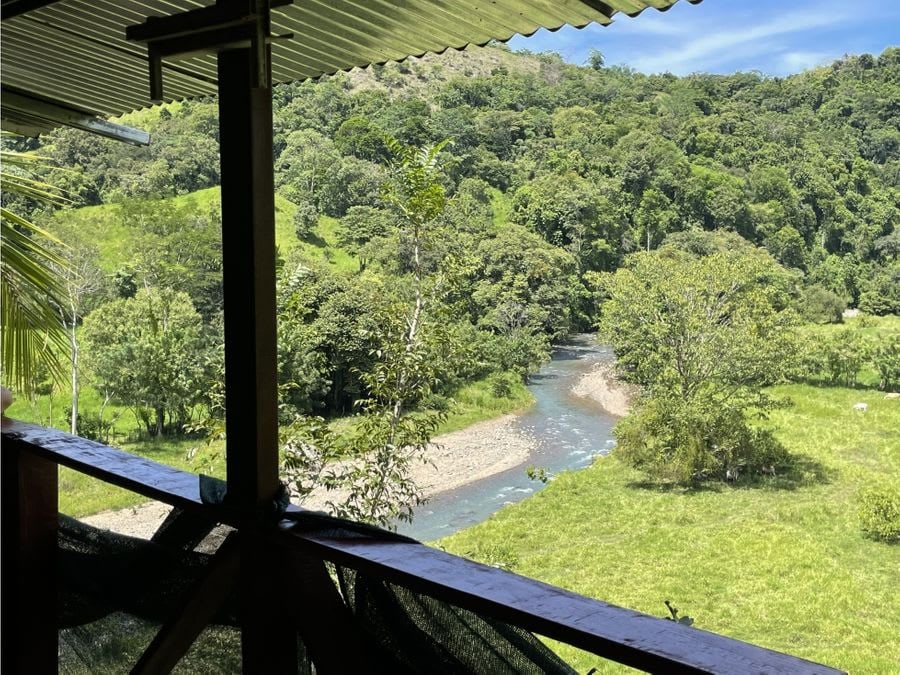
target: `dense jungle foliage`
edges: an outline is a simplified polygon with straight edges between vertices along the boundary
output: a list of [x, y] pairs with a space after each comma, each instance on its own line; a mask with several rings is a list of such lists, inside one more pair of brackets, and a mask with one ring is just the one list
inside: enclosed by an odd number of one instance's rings
[[[495, 47], [421, 58], [277, 88], [275, 95], [276, 181], [278, 186], [280, 362], [285, 413], [343, 414], [368, 394], [364, 382], [385, 339], [379, 328], [393, 306], [411, 301], [414, 289], [410, 239], [384, 191], [393, 158], [387, 137], [420, 148], [451, 140], [438, 159], [448, 204], [425, 236], [420, 263], [429, 303], [425, 346], [436, 383], [415, 404], [439, 410], [463, 383], [488, 377], [501, 390], [509, 377], [525, 377], [547, 356], [550, 343], [573, 331], [593, 329], [605, 291], [591, 276], [619, 269], [631, 254], [673, 244], [703, 256], [722, 243], [708, 233], [732, 233], [785, 272], [784, 302], [809, 321], [838, 321], [846, 305], [873, 314], [900, 313], [900, 132], [896, 126], [900, 93], [900, 49], [848, 58], [784, 79], [743, 72], [733, 75], [649, 76], [618, 67], [568, 65], [555, 54], [516, 54]], [[64, 188], [83, 208], [46, 212], [26, 201], [10, 204], [64, 237], [81, 270], [65, 319], [80, 339], [95, 387], [141, 410], [150, 433], [181, 429], [195, 405], [214, 410], [221, 367], [221, 277], [217, 198], [208, 190], [219, 182], [215, 101], [192, 101], [131, 113], [122, 121], [151, 130], [155, 142], [139, 149], [67, 129], [21, 144], [53, 159], [57, 165], [42, 177]], [[137, 352], [107, 350], [97, 324], [134, 331]], [[191, 353], [193, 365], [174, 374], [142, 370], [142, 363], [178, 362], [177, 351]], [[152, 310], [165, 305], [199, 328], [175, 331]]]

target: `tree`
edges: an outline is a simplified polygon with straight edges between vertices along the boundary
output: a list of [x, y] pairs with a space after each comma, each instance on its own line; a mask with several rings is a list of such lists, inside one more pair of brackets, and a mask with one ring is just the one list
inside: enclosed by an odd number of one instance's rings
[[778, 379], [793, 359], [794, 343], [790, 334], [796, 318], [789, 308], [788, 281], [784, 272], [767, 254], [757, 252], [715, 253], [699, 258], [666, 248], [658, 252], [631, 255], [625, 267], [604, 277], [602, 286], [609, 299], [602, 305], [600, 326], [603, 336], [612, 345], [627, 376], [645, 388], [633, 413], [616, 430], [619, 454], [654, 477], [686, 482], [714, 477], [723, 479], [744, 471], [760, 470], [782, 457], [782, 449], [764, 432], [748, 426], [747, 419], [752, 413], [768, 411], [774, 404], [761, 387]]
[[[440, 414], [411, 414], [413, 405], [433, 388], [435, 376], [433, 365], [429, 361], [421, 331], [428, 301], [421, 253], [432, 224], [442, 213], [446, 199], [439, 177], [438, 156], [446, 143], [419, 149], [389, 139], [388, 144], [394, 154], [393, 179], [385, 186], [384, 199], [396, 211], [401, 228], [410, 239], [410, 267], [413, 277], [411, 306], [389, 310], [379, 318], [382, 329], [381, 347], [373, 354], [376, 358], [371, 370], [362, 374], [367, 394], [360, 402], [361, 414], [357, 432], [343, 443], [318, 420], [298, 420], [284, 446], [283, 469], [296, 494], [308, 494], [312, 482], [320, 481], [328, 488], [342, 488], [347, 492], [344, 499], [329, 504], [337, 515], [389, 526], [395, 519], [412, 520], [414, 507], [423, 502], [420, 490], [408, 474], [413, 461], [422, 461], [429, 441], [441, 418]], [[343, 453], [348, 459], [327, 465]]]
[[68, 333], [70, 372], [70, 431], [73, 435], [78, 433], [80, 382], [80, 344], [78, 329], [84, 316], [89, 312], [104, 284], [104, 276], [98, 265], [99, 253], [97, 247], [84, 240], [74, 229], [68, 228], [63, 237], [68, 243], [59, 253], [60, 257], [65, 257], [67, 264], [57, 271], [63, 282], [65, 294], [59, 300], [58, 310], [60, 319]]
[[134, 298], [114, 300], [99, 307], [86, 317], [83, 324], [86, 364], [103, 388], [113, 392], [115, 398], [133, 409], [151, 435], [179, 431], [189, 419], [192, 407], [199, 399], [204, 378], [204, 342], [201, 330], [202, 323], [187, 294], [169, 289], [144, 288], [138, 291]]
[[900, 384], [900, 336], [895, 335], [885, 339], [874, 348], [873, 355], [873, 362], [880, 376], [880, 388], [886, 391], [896, 391]]
[[591, 48], [589, 51], [589, 55], [587, 61], [587, 65], [594, 70], [602, 70], [605, 63], [604, 55], [598, 49]]

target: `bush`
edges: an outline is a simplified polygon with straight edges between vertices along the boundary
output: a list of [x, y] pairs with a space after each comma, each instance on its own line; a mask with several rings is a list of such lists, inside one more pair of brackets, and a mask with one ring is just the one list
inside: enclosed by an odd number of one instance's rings
[[701, 399], [692, 403], [676, 397], [662, 399], [649, 397], [640, 400], [632, 412], [617, 424], [614, 431], [617, 441], [616, 453], [623, 461], [648, 474], [651, 479], [685, 484], [713, 479], [737, 481], [742, 476], [769, 473], [784, 465], [789, 457], [785, 449], [768, 430], [751, 428], [741, 410], [732, 407], [708, 405]]
[[511, 396], [514, 388], [520, 379], [515, 375], [511, 373], [494, 373], [488, 379], [488, 384], [492, 395], [498, 398], [507, 398]]
[[879, 323], [878, 319], [874, 316], [869, 314], [860, 313], [855, 320], [855, 326], [859, 328], [873, 328], [877, 327]]
[[834, 292], [821, 286], [814, 285], [804, 289], [800, 310], [802, 315], [807, 321], [817, 323], [842, 323], [843, 313], [846, 308], [846, 302]]
[[875, 348], [872, 359], [874, 365], [880, 376], [880, 389], [888, 391], [893, 391], [900, 388], [900, 336], [895, 335], [889, 338]]
[[[111, 433], [114, 426], [115, 420], [105, 420], [97, 413], [85, 414], [79, 413], [76, 420], [77, 426], [77, 432], [80, 437], [106, 444], [110, 442]], [[65, 408], [65, 415], [68, 420], [71, 416], [71, 408]]]
[[863, 335], [858, 331], [850, 329], [840, 331], [832, 338], [823, 343], [821, 353], [821, 365], [827, 377], [832, 383], [847, 386], [852, 386], [856, 384], [859, 371], [868, 359], [869, 351], [868, 345]]
[[293, 221], [297, 238], [301, 240], [307, 239], [310, 235], [318, 222], [319, 215], [315, 206], [312, 202], [304, 200], [298, 203], [294, 216]]
[[451, 400], [441, 394], [431, 393], [421, 399], [418, 404], [420, 408], [440, 412], [448, 412], [451, 406]]
[[873, 539], [893, 543], [900, 542], [900, 489], [884, 486], [882, 487], [871, 487], [863, 490], [858, 497], [858, 511], [861, 529], [865, 535]]

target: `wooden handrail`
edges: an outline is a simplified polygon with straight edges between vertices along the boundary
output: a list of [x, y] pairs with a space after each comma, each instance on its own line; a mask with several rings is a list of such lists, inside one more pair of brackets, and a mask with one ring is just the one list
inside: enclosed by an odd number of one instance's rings
[[[386, 531], [383, 537], [334, 538], [286, 519], [265, 535], [306, 554], [360, 571], [371, 576], [402, 585], [435, 598], [570, 644], [626, 665], [655, 672], [828, 674], [842, 671], [754, 645], [591, 599], [547, 584], [475, 562], [417, 543], [399, 541]], [[179, 508], [198, 510], [220, 522], [240, 524], [239, 516], [223, 508], [203, 503], [200, 497], [199, 476], [56, 430], [8, 420], [2, 426], [3, 443]]]

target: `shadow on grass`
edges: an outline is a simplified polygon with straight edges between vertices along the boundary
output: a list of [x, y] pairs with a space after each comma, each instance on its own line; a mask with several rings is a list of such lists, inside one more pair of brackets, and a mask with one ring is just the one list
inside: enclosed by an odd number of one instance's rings
[[325, 248], [328, 246], [328, 242], [318, 234], [313, 231], [302, 238], [302, 241], [309, 244], [319, 248]]
[[801, 384], [818, 389], [847, 389], [865, 391], [870, 391], [874, 389], [879, 391], [877, 382], [855, 382], [851, 384], [843, 382], [835, 382], [823, 379], [803, 379], [797, 381], [796, 384]]
[[791, 454], [786, 464], [778, 469], [777, 475], [747, 474], [734, 481], [713, 480], [684, 484], [668, 481], [656, 481], [649, 479], [632, 481], [625, 485], [629, 488], [668, 493], [696, 494], [713, 493], [739, 489], [784, 490], [789, 491], [811, 486], [831, 483], [836, 476], [837, 471], [824, 465], [816, 459], [804, 454]]

